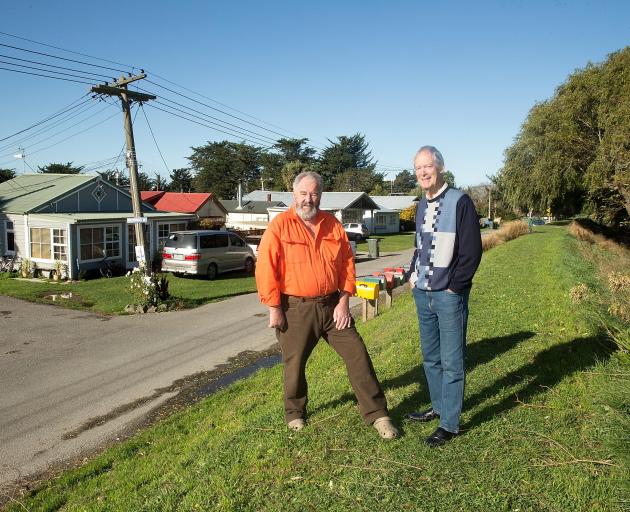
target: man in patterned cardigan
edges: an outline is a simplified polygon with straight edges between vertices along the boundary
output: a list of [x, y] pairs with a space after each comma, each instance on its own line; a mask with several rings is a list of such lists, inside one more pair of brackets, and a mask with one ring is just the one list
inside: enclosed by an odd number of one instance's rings
[[434, 146], [424, 146], [416, 154], [414, 161], [416, 178], [425, 195], [418, 204], [416, 216], [416, 250], [411, 262], [409, 280], [416, 306], [418, 316], [424, 369], [431, 401], [431, 408], [425, 411], [409, 413], [409, 419], [423, 422], [439, 418], [439, 426], [425, 441], [430, 446], [439, 446], [450, 440], [459, 433], [459, 423], [463, 401], [465, 374], [465, 351], [468, 310], [468, 300], [473, 278], [481, 258], [481, 240], [478, 219], [473, 202], [466, 194], [449, 186], [443, 179], [444, 161], [440, 152]]

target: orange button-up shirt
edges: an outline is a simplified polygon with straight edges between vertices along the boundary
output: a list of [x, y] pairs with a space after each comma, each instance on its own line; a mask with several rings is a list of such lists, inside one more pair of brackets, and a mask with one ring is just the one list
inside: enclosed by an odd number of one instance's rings
[[319, 210], [314, 220], [316, 233], [311, 232], [297, 215], [293, 207], [273, 218], [264, 234], [258, 249], [258, 256], [256, 270], [256, 282], [259, 296], [262, 303], [269, 306], [279, 306], [281, 294], [305, 297], [314, 297], [326, 295], [339, 291], [346, 291], [352, 295], [355, 291], [355, 271], [353, 255], [347, 236], [340, 222], [333, 215]]

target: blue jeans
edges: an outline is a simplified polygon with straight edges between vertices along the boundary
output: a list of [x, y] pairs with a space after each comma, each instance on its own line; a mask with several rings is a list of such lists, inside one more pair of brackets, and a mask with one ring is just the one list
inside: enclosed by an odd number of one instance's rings
[[450, 432], [458, 433], [464, 393], [465, 375], [465, 353], [469, 289], [459, 293], [447, 291], [426, 291], [414, 287], [413, 291], [420, 328], [420, 335], [424, 369], [433, 410], [440, 414], [440, 427]]

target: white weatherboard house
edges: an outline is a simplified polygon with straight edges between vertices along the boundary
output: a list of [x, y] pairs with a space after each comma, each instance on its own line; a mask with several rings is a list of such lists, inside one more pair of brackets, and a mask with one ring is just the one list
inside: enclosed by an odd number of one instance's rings
[[[368, 211], [371, 217], [375, 210], [379, 210], [379, 206], [364, 192], [323, 192], [320, 204], [320, 208], [333, 214], [341, 223], [359, 223], [364, 222], [364, 216]], [[258, 201], [281, 201], [286, 205], [291, 205], [293, 202], [293, 192], [280, 192], [259, 190], [255, 190], [243, 196], [243, 200]], [[269, 208], [270, 220], [278, 213], [286, 209], [288, 207], [280, 208]]]
[[[60, 261], [67, 266], [69, 278], [77, 278], [80, 271], [98, 268], [105, 258], [126, 268], [137, 266], [135, 254], [135, 238], [133, 225], [127, 223], [127, 218], [133, 217], [132, 200], [129, 192], [106, 181], [95, 175], [69, 174], [24, 174], [0, 184], [0, 256], [16, 255], [32, 260], [40, 270], [53, 269], [56, 261]], [[185, 229], [190, 221], [197, 219], [196, 215], [167, 212], [158, 212], [150, 205], [142, 203], [143, 216], [147, 217], [146, 233], [151, 256], [158, 250], [160, 240], [167, 237], [172, 230]]]
[[269, 201], [235, 200], [220, 200], [227, 213], [225, 224], [226, 228], [231, 229], [247, 230], [258, 229], [266, 229], [270, 219], [270, 209], [279, 208], [284, 210], [287, 206], [283, 201]]
[[400, 212], [413, 205], [419, 200], [418, 196], [408, 195], [390, 195], [388, 196], [370, 196], [373, 201], [379, 206], [380, 210], [372, 216], [369, 212], [365, 212], [363, 223], [365, 223], [371, 233], [395, 233], [400, 231]]

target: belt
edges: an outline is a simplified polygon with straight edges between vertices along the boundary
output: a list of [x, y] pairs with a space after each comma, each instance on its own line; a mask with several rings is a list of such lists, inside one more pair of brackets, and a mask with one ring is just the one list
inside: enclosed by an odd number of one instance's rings
[[309, 297], [302, 297], [298, 296], [286, 295], [287, 299], [296, 301], [305, 302], [310, 302], [321, 303], [325, 304], [337, 299], [338, 297], [338, 291], [330, 294], [321, 296]]

